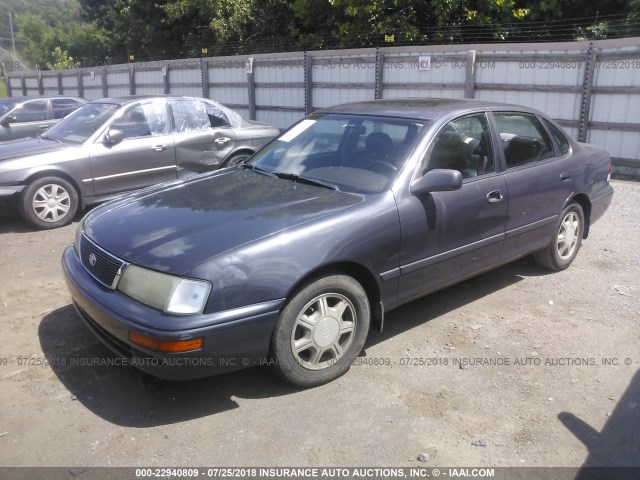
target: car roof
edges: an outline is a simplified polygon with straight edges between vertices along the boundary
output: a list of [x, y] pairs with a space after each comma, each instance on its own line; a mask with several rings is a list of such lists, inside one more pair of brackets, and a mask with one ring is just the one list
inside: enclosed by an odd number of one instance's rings
[[165, 95], [160, 94], [158, 95], [131, 95], [115, 97], [111, 97], [93, 100], [92, 99], [91, 103], [110, 103], [120, 105], [122, 105], [136, 101], [149, 99], [164, 98], [184, 99], [193, 98], [202, 98], [200, 97], [180, 95], [173, 95], [169, 94]]
[[50, 95], [44, 96], [32, 95], [27, 96], [14, 96], [0, 99], [2, 101], [9, 101], [13, 102], [18, 103], [30, 100], [37, 100], [58, 99], [65, 99], [65, 98], [81, 100], [85, 100], [75, 96], [69, 95]]
[[507, 107], [524, 111], [534, 111], [526, 107], [479, 100], [467, 99], [427, 98], [398, 98], [348, 103], [322, 109], [315, 113], [333, 113], [382, 116], [388, 117], [411, 118], [430, 121], [448, 113], [461, 112], [473, 109], [491, 109]]

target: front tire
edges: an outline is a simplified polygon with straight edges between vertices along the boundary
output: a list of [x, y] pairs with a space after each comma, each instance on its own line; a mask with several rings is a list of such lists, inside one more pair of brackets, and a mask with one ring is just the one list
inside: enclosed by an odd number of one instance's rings
[[271, 351], [274, 367], [278, 375], [286, 381], [296, 386], [306, 388], [320, 385], [336, 379], [348, 371], [352, 363], [363, 348], [368, 333], [370, 322], [370, 308], [368, 298], [362, 286], [350, 276], [335, 275], [321, 278], [308, 284], [298, 291], [282, 311], [272, 336]]
[[61, 227], [71, 223], [78, 209], [78, 194], [74, 187], [67, 181], [58, 177], [45, 177], [36, 180], [29, 184], [22, 193], [20, 200], [19, 208], [21, 215], [26, 222], [38, 229], [51, 229]]
[[558, 271], [563, 270], [569, 267], [575, 258], [580, 248], [584, 231], [585, 220], [582, 207], [576, 203], [571, 203], [561, 213], [559, 222], [556, 229], [556, 234], [549, 245], [544, 249], [534, 253], [534, 259], [539, 265], [554, 271]]

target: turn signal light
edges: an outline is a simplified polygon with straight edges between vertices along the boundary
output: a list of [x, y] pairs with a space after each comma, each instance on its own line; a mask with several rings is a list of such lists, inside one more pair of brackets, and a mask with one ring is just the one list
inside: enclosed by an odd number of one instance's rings
[[199, 338], [177, 341], [164, 341], [156, 340], [135, 332], [129, 332], [128, 337], [131, 341], [139, 345], [147, 348], [153, 350], [172, 353], [191, 351], [200, 349], [203, 345], [203, 339]]

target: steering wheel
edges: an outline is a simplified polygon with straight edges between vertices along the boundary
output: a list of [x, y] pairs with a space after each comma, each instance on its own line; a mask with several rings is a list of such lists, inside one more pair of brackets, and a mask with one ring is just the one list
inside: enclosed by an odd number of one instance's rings
[[377, 171], [385, 175], [390, 174], [388, 173], [394, 174], [398, 171], [397, 167], [392, 164], [388, 162], [379, 160], [375, 160], [368, 165], [367, 169], [374, 171], [378, 170]]

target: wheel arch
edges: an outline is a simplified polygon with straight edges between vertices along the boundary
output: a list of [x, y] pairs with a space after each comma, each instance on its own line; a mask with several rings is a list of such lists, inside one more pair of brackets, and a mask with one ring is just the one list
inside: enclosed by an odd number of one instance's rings
[[238, 155], [247, 155], [252, 156], [255, 152], [255, 150], [251, 150], [250, 148], [246, 147], [241, 147], [236, 150], [233, 151], [226, 156], [224, 160], [224, 164], [225, 164], [232, 158]]
[[79, 204], [79, 208], [84, 208], [84, 201], [83, 190], [75, 179], [64, 171], [55, 169], [45, 169], [33, 172], [24, 180], [25, 185], [28, 185], [32, 182], [39, 179], [47, 177], [58, 177], [63, 179], [70, 183], [76, 191], [78, 195]]
[[82, 189], [78, 183], [73, 177], [63, 170], [60, 170], [49, 168], [42, 170], [38, 170], [29, 174], [29, 176], [25, 179], [24, 183], [27, 185], [36, 180], [46, 177], [59, 177], [65, 180], [71, 184], [75, 188], [78, 193], [78, 197], [82, 198]]
[[331, 275], [344, 275], [349, 276], [356, 280], [363, 287], [368, 298], [372, 314], [372, 325], [381, 331], [382, 326], [382, 317], [383, 313], [381, 305], [381, 294], [380, 287], [375, 275], [367, 268], [361, 264], [355, 262], [344, 261], [323, 265], [309, 272], [303, 277], [297, 281], [287, 293], [287, 303], [294, 297], [296, 293], [306, 285], [318, 279]]
[[583, 235], [583, 239], [586, 239], [588, 237], [591, 221], [591, 202], [587, 194], [582, 193], [578, 193], [571, 198], [569, 202], [574, 202], [579, 204], [583, 211], [585, 223]]

